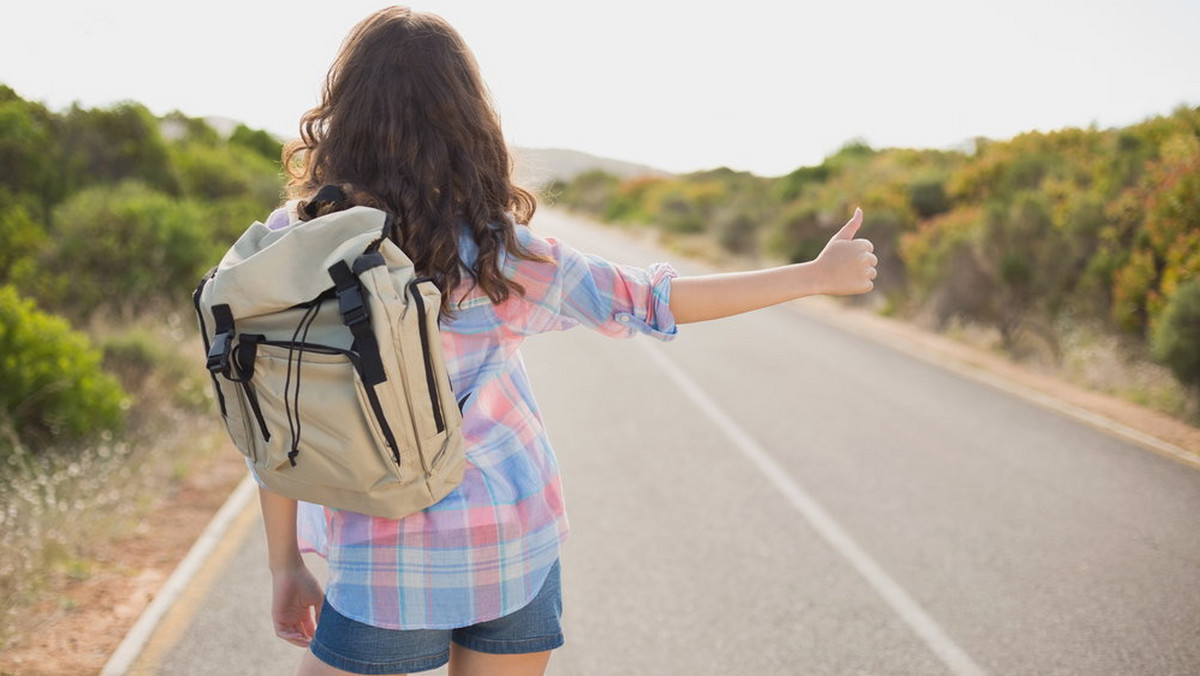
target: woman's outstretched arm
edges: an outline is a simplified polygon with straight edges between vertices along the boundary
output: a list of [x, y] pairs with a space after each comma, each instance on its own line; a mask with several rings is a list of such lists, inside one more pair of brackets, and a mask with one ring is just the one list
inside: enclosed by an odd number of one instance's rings
[[849, 295], [866, 293], [873, 288], [877, 261], [871, 242], [865, 239], [854, 239], [863, 219], [862, 209], [856, 209], [853, 217], [829, 242], [817, 258], [809, 262], [754, 271], [683, 277], [671, 280], [670, 309], [678, 324], [721, 318], [816, 294]]

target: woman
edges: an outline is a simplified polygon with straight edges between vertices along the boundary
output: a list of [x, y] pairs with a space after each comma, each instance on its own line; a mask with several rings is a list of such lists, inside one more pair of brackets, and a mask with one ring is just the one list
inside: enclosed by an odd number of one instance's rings
[[[470, 394], [463, 411], [468, 463], [462, 484], [436, 505], [401, 520], [390, 520], [306, 504], [261, 491], [273, 585], [272, 613], [277, 635], [308, 650], [297, 674], [401, 674], [432, 669], [448, 662], [454, 676], [543, 674], [551, 651], [562, 644], [558, 549], [567, 531], [557, 467], [517, 350], [527, 336], [582, 324], [609, 335], [672, 338], [679, 324], [723, 317], [814, 294], [858, 294], [872, 289], [876, 262], [870, 242], [853, 238], [863, 219], [859, 210], [813, 262], [752, 272], [680, 278], [667, 263], [641, 269], [616, 265], [535, 234], [527, 227], [536, 207], [533, 195], [511, 183], [511, 164], [502, 131], [472, 55], [455, 31], [439, 17], [394, 7], [372, 14], [351, 31], [331, 68], [320, 104], [302, 117], [301, 138], [284, 151], [291, 201], [268, 218], [269, 228], [289, 227], [301, 220], [306, 200], [325, 184], [340, 184], [353, 201], [400, 215], [400, 244], [422, 273], [433, 276], [444, 293], [442, 337], [455, 392]], [[329, 560], [330, 577], [324, 593], [301, 559], [302, 548], [313, 548]]]

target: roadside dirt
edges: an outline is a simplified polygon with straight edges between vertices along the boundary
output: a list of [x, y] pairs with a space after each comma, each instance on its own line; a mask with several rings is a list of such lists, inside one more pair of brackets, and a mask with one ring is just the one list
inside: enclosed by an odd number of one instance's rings
[[[231, 449], [195, 469], [172, 494], [164, 496], [131, 536], [105, 546], [94, 558], [94, 567], [86, 579], [56, 578], [37, 603], [28, 609], [29, 622], [0, 655], [0, 676], [95, 676], [175, 567], [246, 472], [240, 457]], [[1100, 415], [1174, 445], [1185, 452], [1185, 457], [1174, 459], [1200, 469], [1200, 430], [1157, 412], [1112, 397], [1088, 391], [1011, 362], [995, 354], [963, 344], [904, 323], [846, 309], [833, 303], [805, 301], [803, 311], [819, 315], [837, 324], [893, 343], [900, 341], [910, 351], [923, 353], [929, 359], [976, 369]]]
[[38, 601], [25, 611], [28, 622], [17, 628], [11, 642], [0, 654], [0, 676], [93, 676], [100, 673], [108, 658], [241, 479], [245, 476], [245, 464], [231, 448], [228, 453], [219, 453], [194, 469], [169, 495], [163, 495], [131, 535], [101, 547], [90, 558], [89, 574], [82, 580], [63, 574], [54, 576]]

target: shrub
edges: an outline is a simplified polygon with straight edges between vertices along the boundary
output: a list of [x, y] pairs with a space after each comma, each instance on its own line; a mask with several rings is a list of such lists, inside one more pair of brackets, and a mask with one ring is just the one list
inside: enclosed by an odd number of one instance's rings
[[[51, 305], [81, 318], [100, 310], [127, 316], [155, 309], [162, 301], [183, 298], [220, 252], [206, 229], [208, 210], [196, 203], [176, 200], [138, 183], [125, 183], [115, 186], [96, 187], [77, 194], [56, 209], [51, 247], [42, 262], [43, 279], [38, 296]], [[60, 283], [64, 276], [73, 284]]]
[[265, 221], [271, 212], [277, 205], [272, 203], [266, 204], [261, 200], [248, 197], [241, 197], [213, 201], [206, 205], [201, 228], [209, 240], [215, 244], [214, 258], [205, 262], [205, 266], [217, 263], [220, 255], [224, 253], [225, 249], [236, 241], [254, 221]]
[[1168, 302], [1152, 336], [1152, 349], [1154, 358], [1171, 369], [1180, 381], [1191, 386], [1200, 386], [1200, 277], [1182, 284]]
[[671, 185], [672, 181], [663, 177], [651, 176], [642, 176], [620, 182], [603, 215], [604, 220], [612, 222], [625, 222], [645, 224], [652, 223], [657, 215], [649, 204], [654, 200], [656, 195]]
[[54, 164], [54, 139], [51, 132], [50, 115], [43, 107], [22, 100], [10, 89], [0, 84], [0, 188], [6, 188], [15, 192], [28, 192], [36, 195], [43, 201], [49, 199], [55, 178], [56, 168]]
[[909, 185], [907, 191], [908, 201], [913, 211], [921, 218], [928, 218], [946, 212], [950, 207], [948, 198], [942, 181], [928, 179], [915, 182]]
[[789, 202], [801, 197], [809, 186], [821, 184], [829, 178], [831, 171], [829, 165], [824, 163], [820, 165], [800, 167], [778, 180], [775, 187], [776, 199], [782, 202]]
[[47, 239], [44, 229], [34, 220], [26, 206], [19, 204], [6, 205], [0, 196], [0, 283], [7, 283], [17, 267], [27, 261], [46, 245]]
[[824, 218], [816, 207], [803, 203], [796, 203], [787, 208], [771, 226], [767, 236], [766, 247], [769, 252], [793, 263], [806, 262], [819, 255], [830, 236], [828, 219]]
[[1163, 157], [1149, 164], [1141, 181], [1124, 195], [1122, 202], [1131, 206], [1129, 214], [1121, 214], [1133, 222], [1127, 258], [1113, 276], [1114, 317], [1123, 328], [1140, 333], [1156, 323], [1179, 284], [1200, 274], [1200, 192], [1200, 139], [1192, 135], [1175, 135], [1162, 144]]
[[209, 201], [230, 198], [246, 197], [255, 199], [265, 205], [273, 205], [278, 203], [282, 188], [278, 162], [265, 159], [254, 150], [234, 144], [209, 145], [197, 143], [183, 143], [172, 148], [173, 163], [176, 169], [184, 195], [197, 200]]
[[721, 198], [723, 191], [720, 184], [710, 182], [700, 183], [691, 183], [680, 180], [664, 184], [664, 189], [654, 193], [646, 206], [650, 209], [656, 224], [665, 231], [682, 234], [693, 234], [705, 231], [713, 206]]
[[561, 202], [570, 208], [594, 215], [603, 215], [613, 200], [620, 182], [619, 177], [600, 170], [593, 170], [579, 174], [567, 184], [559, 189]]
[[986, 275], [977, 255], [975, 242], [982, 227], [983, 214], [981, 209], [963, 207], [924, 222], [916, 231], [905, 234], [900, 240], [899, 253], [906, 272], [909, 303], [913, 309], [927, 307], [931, 309], [939, 325], [943, 326], [956, 317], [972, 318], [985, 315], [992, 301], [994, 286]]
[[105, 109], [83, 109], [76, 105], [64, 115], [57, 117], [56, 137], [63, 154], [62, 171], [69, 192], [91, 185], [136, 180], [169, 194], [177, 194], [178, 186], [170, 161], [168, 147], [159, 130], [159, 121], [143, 105], [127, 102]]
[[116, 380], [101, 369], [101, 356], [84, 334], [72, 330], [65, 320], [39, 311], [31, 300], [22, 298], [11, 286], [0, 287], [0, 381], [5, 385], [0, 391], [0, 411], [21, 443], [35, 450], [48, 447], [56, 439], [84, 438], [101, 432], [119, 429], [123, 421], [123, 409], [128, 406], [125, 394]]
[[254, 130], [240, 123], [233, 132], [230, 138], [230, 143], [241, 146], [253, 151], [260, 156], [269, 161], [277, 163], [281, 161], [282, 147], [281, 142], [269, 133], [263, 130]]
[[727, 250], [736, 254], [757, 254], [759, 230], [764, 219], [759, 215], [761, 210], [750, 204], [734, 203], [717, 210], [712, 219], [711, 228], [716, 234], [718, 242]]

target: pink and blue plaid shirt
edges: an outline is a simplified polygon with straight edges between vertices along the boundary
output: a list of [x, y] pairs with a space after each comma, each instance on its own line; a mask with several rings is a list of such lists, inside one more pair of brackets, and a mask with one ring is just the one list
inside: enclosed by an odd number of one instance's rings
[[[330, 571], [325, 593], [331, 606], [347, 617], [377, 627], [402, 629], [462, 627], [507, 615], [532, 601], [555, 561], [568, 529], [557, 465], [518, 349], [527, 336], [584, 325], [616, 338], [644, 333], [667, 341], [677, 331], [669, 306], [670, 281], [677, 273], [662, 262], [645, 269], [617, 265], [577, 251], [553, 239], [543, 239], [518, 224], [517, 239], [529, 251], [549, 258], [551, 262], [533, 262], [502, 255], [502, 272], [526, 290], [497, 305], [468, 282], [453, 296], [458, 311], [441, 322], [443, 346], [456, 394], [470, 394], [463, 411], [468, 463], [462, 484], [436, 505], [398, 521], [301, 503], [297, 525], [302, 548], [325, 556]], [[273, 228], [287, 225], [287, 213], [280, 209], [266, 223]], [[468, 239], [462, 248], [463, 260], [472, 260], [476, 252]]]

